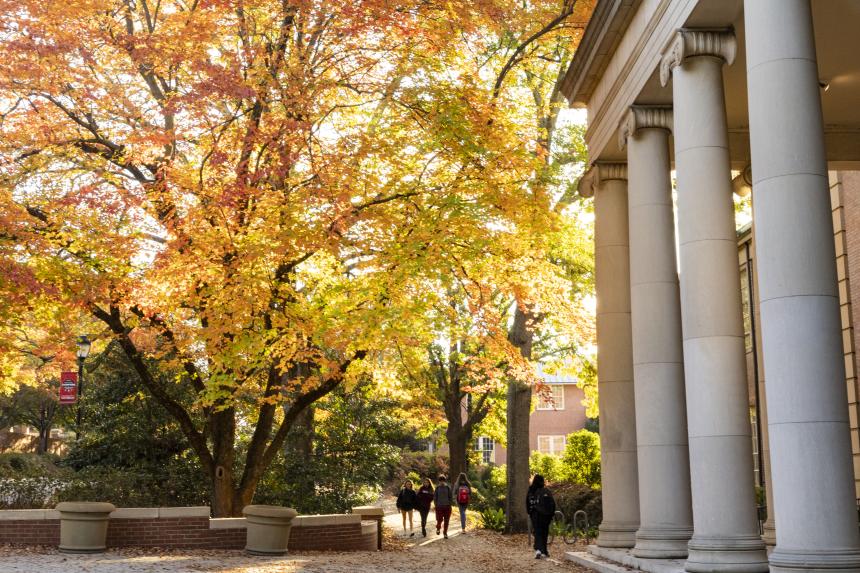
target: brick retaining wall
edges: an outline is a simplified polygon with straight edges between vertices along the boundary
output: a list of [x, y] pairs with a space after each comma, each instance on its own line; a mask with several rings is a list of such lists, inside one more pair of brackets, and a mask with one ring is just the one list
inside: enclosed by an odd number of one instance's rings
[[332, 551], [355, 550], [375, 550], [377, 545], [376, 538], [376, 521], [362, 521], [360, 515], [347, 515], [300, 516], [294, 519], [294, 524], [291, 530], [288, 548], [292, 550], [323, 550]]
[[60, 536], [59, 513], [53, 510], [7, 510], [0, 512], [0, 543], [20, 545], [58, 545]]
[[[183, 508], [120, 508], [112, 513], [108, 526], [107, 547], [146, 547], [214, 549], [244, 549], [246, 540], [245, 518], [210, 519], [208, 506]], [[376, 549], [377, 525], [375, 521], [362, 521], [359, 514], [339, 515], [301, 516], [294, 519], [289, 542], [289, 551], [326, 550], [348, 551]], [[59, 512], [52, 510], [0, 510], [0, 544], [27, 545], [58, 545], [60, 534]]]

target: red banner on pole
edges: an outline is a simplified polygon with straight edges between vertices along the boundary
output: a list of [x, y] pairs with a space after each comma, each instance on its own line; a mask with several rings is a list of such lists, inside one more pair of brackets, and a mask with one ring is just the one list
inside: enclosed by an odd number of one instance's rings
[[78, 377], [77, 372], [62, 372], [61, 375], [59, 391], [59, 400], [60, 404], [73, 404], [77, 401], [78, 381]]

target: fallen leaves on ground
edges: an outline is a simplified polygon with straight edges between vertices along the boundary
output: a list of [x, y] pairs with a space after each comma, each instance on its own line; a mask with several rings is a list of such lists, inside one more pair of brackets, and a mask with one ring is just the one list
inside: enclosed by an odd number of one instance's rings
[[538, 573], [587, 573], [585, 569], [564, 560], [564, 551], [583, 548], [555, 543], [550, 548], [552, 560], [535, 560], [525, 535], [504, 535], [482, 530], [471, 530], [465, 534], [452, 535], [450, 539], [435, 538], [422, 545], [411, 546], [386, 528], [384, 542], [387, 550], [375, 552], [293, 552], [284, 557], [260, 557], [248, 555], [241, 551], [193, 550], [134, 548], [111, 549], [102, 554], [82, 555], [68, 555], [59, 553], [56, 548], [0, 546], [0, 558], [4, 572], [75, 573], [286, 573], [403, 573], [431, 568], [449, 573], [531, 572]]

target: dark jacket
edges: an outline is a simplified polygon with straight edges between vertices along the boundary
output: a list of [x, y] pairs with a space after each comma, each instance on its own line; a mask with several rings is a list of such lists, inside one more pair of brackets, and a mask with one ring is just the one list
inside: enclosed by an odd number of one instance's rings
[[526, 506], [528, 514], [532, 517], [537, 517], [550, 518], [555, 514], [556, 508], [556, 504], [551, 492], [546, 487], [534, 489], [530, 488], [526, 498]]
[[420, 511], [429, 511], [434, 498], [434, 490], [432, 486], [422, 486], [417, 490], [417, 497], [416, 508]]
[[436, 507], [449, 507], [453, 505], [454, 499], [453, 490], [451, 486], [446, 483], [442, 484], [439, 484], [436, 489], [434, 495], [434, 502]]
[[401, 510], [410, 511], [416, 507], [417, 495], [413, 489], [402, 488], [397, 497], [396, 507]]

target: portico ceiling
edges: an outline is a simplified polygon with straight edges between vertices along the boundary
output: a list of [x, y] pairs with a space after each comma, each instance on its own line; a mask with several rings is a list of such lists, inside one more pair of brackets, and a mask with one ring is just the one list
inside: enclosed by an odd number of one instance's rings
[[[676, 27], [734, 27], [738, 41], [738, 56], [733, 65], [725, 67], [724, 74], [728, 124], [731, 135], [732, 161], [735, 168], [742, 168], [749, 160], [745, 40], [742, 0], [601, 0], [595, 10], [595, 17], [589, 25], [597, 28], [588, 31], [569, 72], [565, 87], [571, 105], [589, 107], [589, 125], [587, 138], [592, 159], [620, 160], [625, 157], [617, 142], [616, 127], [630, 104], [672, 104], [672, 86], [661, 87], [658, 72], [659, 52]], [[860, 168], [860, 31], [860, 3], [855, 0], [812, 0], [820, 80], [828, 89], [821, 91], [828, 157], [832, 168]], [[774, 26], [780, 26], [780, 14], [774, 14]]]

